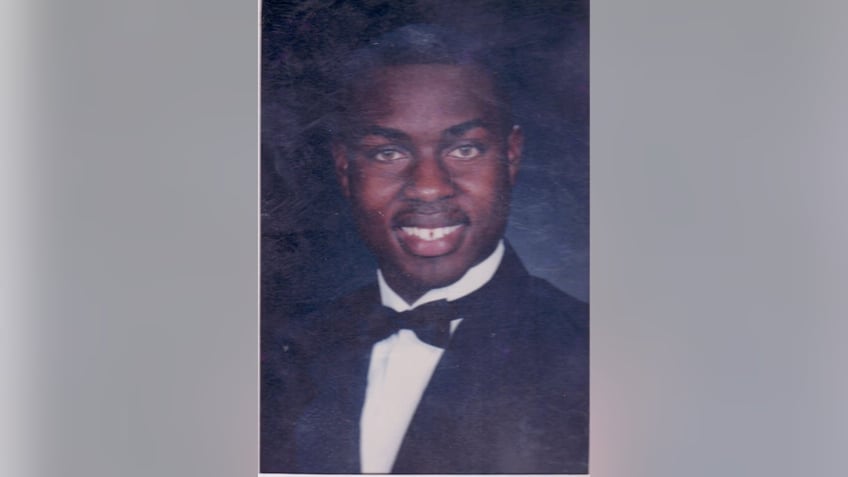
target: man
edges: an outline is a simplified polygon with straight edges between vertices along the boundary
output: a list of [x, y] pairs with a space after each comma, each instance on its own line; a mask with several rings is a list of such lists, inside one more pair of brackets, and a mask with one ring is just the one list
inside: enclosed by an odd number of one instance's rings
[[361, 236], [378, 261], [377, 282], [310, 317], [302, 328], [286, 330], [275, 346], [280, 355], [264, 365], [274, 367], [278, 376], [268, 386], [279, 393], [280, 418], [263, 421], [263, 472], [356, 473], [587, 473], [588, 454], [588, 307], [528, 273], [503, 237], [509, 213], [510, 194], [521, 162], [523, 136], [521, 128], [513, 123], [507, 95], [484, 56], [463, 39], [433, 27], [411, 25], [385, 36], [355, 55], [344, 68], [347, 82], [332, 149], [339, 184], [350, 205]]

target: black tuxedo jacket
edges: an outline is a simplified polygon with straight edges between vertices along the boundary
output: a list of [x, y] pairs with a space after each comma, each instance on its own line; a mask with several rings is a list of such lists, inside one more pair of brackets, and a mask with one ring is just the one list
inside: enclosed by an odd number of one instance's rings
[[[410, 424], [391, 472], [395, 473], [588, 473], [588, 305], [558, 291], [546, 281], [530, 276], [509, 247], [494, 278], [481, 289], [457, 302], [463, 319], [438, 364]], [[359, 473], [359, 421], [364, 399], [372, 341], [364, 332], [367, 318], [381, 304], [376, 284], [347, 297], [311, 318], [304, 327], [288, 329], [275, 343], [276, 354], [263, 362], [262, 472]]]

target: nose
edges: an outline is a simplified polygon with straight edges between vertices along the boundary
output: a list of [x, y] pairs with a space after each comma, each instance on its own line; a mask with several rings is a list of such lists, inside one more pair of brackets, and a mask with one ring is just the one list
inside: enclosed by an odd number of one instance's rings
[[454, 183], [450, 173], [441, 159], [433, 154], [418, 156], [412, 165], [404, 192], [407, 198], [428, 202], [437, 201], [452, 196], [456, 191]]

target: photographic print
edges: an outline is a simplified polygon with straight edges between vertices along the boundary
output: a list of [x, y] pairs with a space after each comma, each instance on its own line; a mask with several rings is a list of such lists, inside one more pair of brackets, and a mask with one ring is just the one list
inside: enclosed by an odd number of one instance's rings
[[262, 3], [261, 140], [261, 364], [260, 469], [262, 473], [587, 474], [589, 449], [589, 1], [266, 1]]

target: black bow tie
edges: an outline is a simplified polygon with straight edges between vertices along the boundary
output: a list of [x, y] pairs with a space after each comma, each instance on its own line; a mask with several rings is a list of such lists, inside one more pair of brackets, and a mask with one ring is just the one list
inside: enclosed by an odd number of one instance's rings
[[381, 306], [379, 312], [375, 314], [370, 324], [371, 330], [370, 336], [374, 342], [380, 341], [402, 329], [408, 329], [414, 332], [420, 341], [441, 348], [446, 348], [450, 338], [450, 322], [459, 317], [453, 305], [445, 300], [440, 300], [422, 305], [412, 310], [401, 312], [397, 312], [385, 306]]

